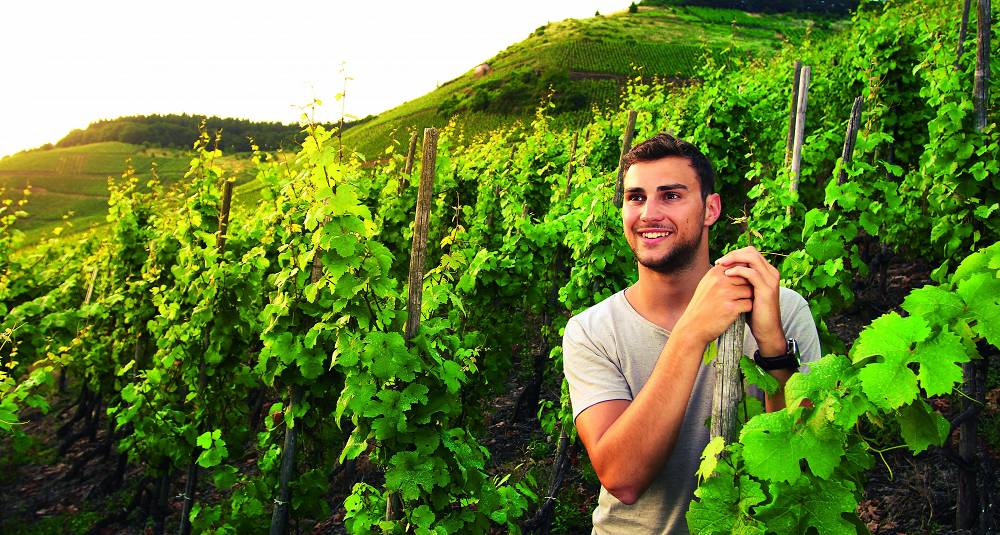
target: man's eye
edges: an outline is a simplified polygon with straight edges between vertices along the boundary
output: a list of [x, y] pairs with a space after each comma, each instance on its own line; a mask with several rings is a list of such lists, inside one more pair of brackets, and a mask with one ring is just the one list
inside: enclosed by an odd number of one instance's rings
[[628, 196], [627, 200], [631, 202], [640, 202], [644, 200], [644, 196], [637, 194], [633, 194]]

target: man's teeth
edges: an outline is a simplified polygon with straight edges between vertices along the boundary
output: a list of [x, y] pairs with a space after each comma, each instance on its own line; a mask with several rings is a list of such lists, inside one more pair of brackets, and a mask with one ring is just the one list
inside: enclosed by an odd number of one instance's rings
[[648, 239], [652, 239], [669, 236], [670, 232], [642, 232], [641, 236]]

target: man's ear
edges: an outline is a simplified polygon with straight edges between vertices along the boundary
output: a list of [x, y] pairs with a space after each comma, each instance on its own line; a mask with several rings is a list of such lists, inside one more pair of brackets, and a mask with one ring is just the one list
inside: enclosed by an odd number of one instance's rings
[[716, 193], [712, 193], [705, 198], [705, 226], [710, 226], [717, 221], [721, 214], [721, 199], [720, 195]]

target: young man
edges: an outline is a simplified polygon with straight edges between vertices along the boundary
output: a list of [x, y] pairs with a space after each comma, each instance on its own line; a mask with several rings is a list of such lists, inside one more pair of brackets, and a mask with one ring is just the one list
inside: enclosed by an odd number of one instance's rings
[[[564, 334], [564, 365], [577, 429], [602, 485], [598, 505], [593, 515], [594, 534], [688, 533], [684, 516], [696, 485], [696, 471], [702, 450], [709, 440], [708, 427], [714, 378], [710, 367], [702, 364], [703, 352], [743, 312], [752, 312], [744, 349], [784, 385], [797, 367], [797, 352], [804, 362], [820, 358], [817, 331], [805, 300], [793, 291], [779, 287], [779, 273], [752, 247], [734, 251], [710, 264], [708, 248], [708, 229], [721, 216], [720, 196], [714, 192], [714, 174], [706, 157], [694, 145], [661, 133], [633, 148], [627, 155], [622, 214], [624, 235], [638, 262], [638, 282], [569, 320]], [[785, 406], [781, 390], [764, 401], [768, 412]]]

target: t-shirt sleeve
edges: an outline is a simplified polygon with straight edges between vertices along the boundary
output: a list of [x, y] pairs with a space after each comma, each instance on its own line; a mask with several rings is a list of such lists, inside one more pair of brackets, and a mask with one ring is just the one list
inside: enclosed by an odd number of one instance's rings
[[632, 400], [633, 396], [621, 369], [615, 361], [585, 330], [576, 317], [570, 319], [564, 331], [563, 344], [563, 357], [564, 373], [568, 383], [574, 421], [586, 409], [600, 402], [619, 399]]

